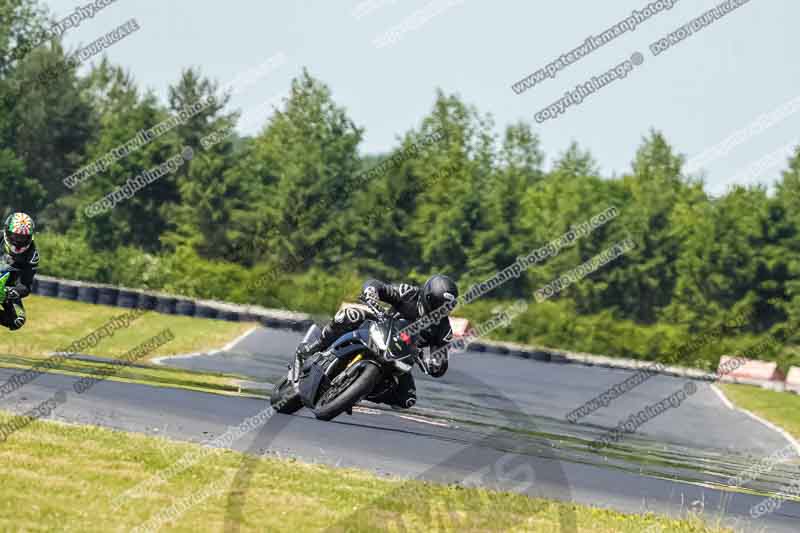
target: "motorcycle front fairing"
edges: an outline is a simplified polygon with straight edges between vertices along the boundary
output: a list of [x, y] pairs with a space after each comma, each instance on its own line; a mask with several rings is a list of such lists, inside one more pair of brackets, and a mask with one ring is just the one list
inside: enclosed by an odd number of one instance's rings
[[307, 371], [300, 379], [298, 389], [301, 399], [304, 405], [309, 408], [313, 408], [320, 392], [323, 390], [323, 384], [326, 388], [330, 383], [330, 379], [326, 376], [322, 365], [315, 361], [309, 366]]

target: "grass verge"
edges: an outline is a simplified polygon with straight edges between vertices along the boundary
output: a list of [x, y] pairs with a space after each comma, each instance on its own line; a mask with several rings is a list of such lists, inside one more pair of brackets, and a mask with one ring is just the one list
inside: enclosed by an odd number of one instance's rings
[[[128, 530], [140, 526], [169, 531], [223, 531], [231, 482], [245, 457], [236, 451], [221, 450], [203, 454], [202, 459], [131, 497], [119, 498], [121, 494], [176, 463], [183, 455], [200, 451], [200, 446], [88, 426], [75, 426], [39, 420], [12, 435], [0, 447], [4, 481], [0, 486], [0, 530], [51, 531], [91, 531]], [[676, 520], [650, 515], [626, 515], [616, 512], [499, 492], [381, 478], [373, 474], [272, 458], [253, 458], [254, 465], [238, 523], [242, 531], [316, 531], [339, 523], [339, 531], [364, 532], [382, 530], [409, 531], [515, 531], [548, 532], [559, 531], [559, 513], [568, 507], [575, 510], [579, 532], [597, 533], [655, 531], [687, 533], [710, 533], [724, 530], [709, 527], [696, 520]], [[12, 416], [0, 412], [0, 423], [6, 423]], [[123, 504], [114, 511], [114, 501]]]
[[[113, 373], [107, 380], [149, 385], [223, 394], [242, 394], [265, 397], [265, 392], [261, 390], [243, 388], [238, 385], [244, 379], [239, 375], [194, 371], [163, 366], [137, 365], [121, 367], [98, 361], [89, 361], [74, 359], [66, 359], [48, 372], [75, 376], [88, 376], [101, 375], [106, 370]], [[21, 371], [36, 367], [41, 358], [0, 354], [0, 367], [9, 368], [17, 368]]]
[[[66, 300], [33, 295], [24, 300], [28, 319], [24, 328], [15, 332], [5, 332], [0, 335], [0, 352], [32, 357], [45, 357], [50, 353], [64, 348], [106, 324], [112, 318], [131, 311], [123, 308], [89, 304]], [[132, 322], [129, 327], [115, 331], [113, 336], [101, 339], [97, 345], [86, 350], [85, 354], [116, 358], [167, 328], [173, 331], [175, 338], [142, 359], [148, 360], [159, 356], [207, 351], [220, 348], [255, 325], [251, 323], [236, 322], [161, 314], [150, 312]]]
[[800, 440], [800, 396], [793, 394], [776, 392], [749, 385], [735, 384], [721, 384], [720, 387], [732, 402], [745, 409], [773, 423], [789, 432], [794, 438]]

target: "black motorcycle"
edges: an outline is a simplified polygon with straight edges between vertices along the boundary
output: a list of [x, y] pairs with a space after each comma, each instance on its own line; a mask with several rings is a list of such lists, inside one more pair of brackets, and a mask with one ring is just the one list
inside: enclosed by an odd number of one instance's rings
[[[331, 420], [345, 411], [352, 415], [352, 407], [363, 399], [377, 401], [395, 385], [397, 376], [410, 372], [416, 362], [425, 373], [430, 373], [429, 367], [417, 345], [416, 338], [403, 330], [411, 324], [408, 320], [389, 314], [370, 301], [361, 299], [375, 317], [364, 321], [357, 330], [345, 334], [335, 341], [328, 350], [314, 354], [301, 368], [296, 360], [290, 367], [287, 376], [275, 387], [270, 400], [273, 407], [278, 413], [291, 414], [305, 407], [311, 409], [319, 420]], [[310, 342], [319, 337], [321, 331], [317, 325], [311, 325], [302, 342]]]

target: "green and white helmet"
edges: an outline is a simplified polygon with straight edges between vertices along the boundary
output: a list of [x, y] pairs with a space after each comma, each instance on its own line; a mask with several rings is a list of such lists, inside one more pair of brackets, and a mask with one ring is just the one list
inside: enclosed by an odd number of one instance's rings
[[33, 240], [35, 225], [33, 220], [27, 213], [17, 212], [8, 216], [5, 221], [4, 228], [4, 248], [7, 253], [17, 255], [26, 252], [30, 247]]

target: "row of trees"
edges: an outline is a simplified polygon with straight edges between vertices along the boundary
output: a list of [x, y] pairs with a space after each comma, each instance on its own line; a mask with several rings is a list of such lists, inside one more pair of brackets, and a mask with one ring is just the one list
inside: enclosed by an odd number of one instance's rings
[[[602, 177], [591, 155], [574, 144], [546, 169], [538, 135], [529, 123], [512, 124], [498, 135], [491, 118], [452, 95], [437, 90], [430, 113], [399, 139], [395, 153], [363, 156], [358, 152], [363, 133], [324, 84], [303, 70], [293, 82], [288, 96], [255, 137], [224, 136], [214, 144], [200, 140], [235, 127], [238, 115], [229, 111], [216, 83], [194, 68], [184, 71], [169, 90], [166, 104], [140, 90], [131, 74], [103, 59], [84, 77], [65, 64], [66, 53], [58, 41], [38, 47], [17, 61], [13, 49], [47, 22], [34, 0], [2, 0], [12, 8], [3, 8], [0, 26], [0, 182], [3, 210], [22, 209], [35, 213], [43, 229], [108, 257], [174, 257], [248, 271], [280, 268], [289, 279], [313, 279], [302, 287], [367, 276], [418, 281], [432, 272], [446, 272], [459, 280], [465, 289], [610, 206], [618, 207], [621, 216], [546, 262], [494, 291], [487, 299], [529, 298], [538, 287], [627, 237], [638, 246], [555, 298], [565, 321], [588, 315], [645, 326], [673, 325], [688, 335], [749, 309], [755, 318], [745, 329], [750, 334], [780, 333], [800, 318], [800, 153], [789, 160], [772, 196], [762, 186], [736, 187], [716, 200], [704, 192], [702, 179], [684, 173], [684, 160], [658, 131], [649, 132], [635, 152], [630, 170], [619, 177]], [[62, 179], [151, 127], [212, 94], [217, 102], [72, 190], [65, 188]], [[195, 147], [196, 157], [173, 174], [158, 180], [103, 215], [87, 219], [84, 208], [139, 173], [179, 153], [183, 146]], [[64, 65], [60, 75], [47, 85], [33, 85], [20, 94], [14, 89], [53, 65]], [[413, 153], [366, 180], [363, 173], [399, 153]], [[255, 288], [233, 298], [265, 301]], [[72, 257], [49, 263], [64, 265], [89, 259]], [[315, 298], [305, 295], [302, 306], [314, 307]], [[69, 254], [70, 247], [53, 247]]]

